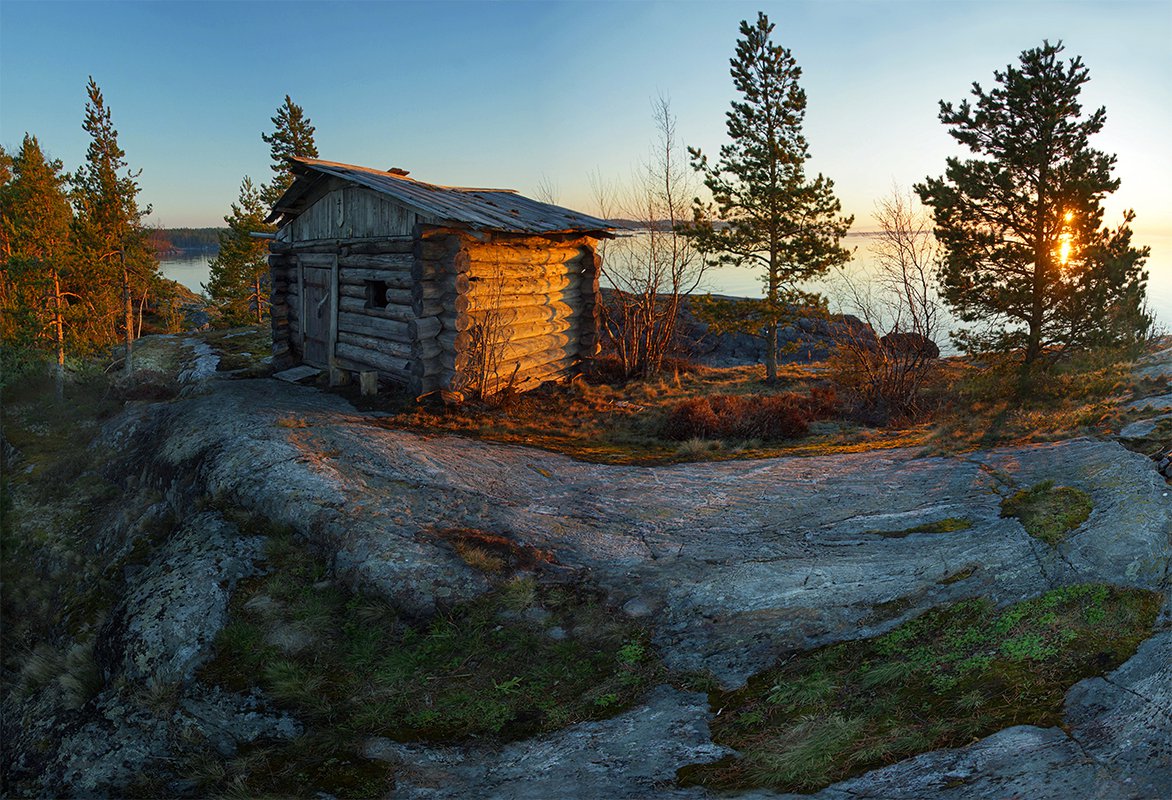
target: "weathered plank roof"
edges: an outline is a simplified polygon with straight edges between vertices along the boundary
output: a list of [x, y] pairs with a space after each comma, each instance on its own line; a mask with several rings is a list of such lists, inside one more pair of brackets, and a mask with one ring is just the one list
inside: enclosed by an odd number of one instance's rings
[[388, 171], [315, 159], [293, 158], [289, 160], [296, 180], [274, 206], [267, 221], [274, 222], [283, 216], [292, 217], [298, 214], [297, 202], [323, 178], [334, 177], [362, 186], [392, 198], [411, 208], [432, 224], [492, 231], [540, 234], [587, 232], [608, 237], [613, 226], [607, 221], [558, 206], [540, 202], [519, 194], [515, 190], [455, 187], [430, 184], [410, 178], [401, 170]]

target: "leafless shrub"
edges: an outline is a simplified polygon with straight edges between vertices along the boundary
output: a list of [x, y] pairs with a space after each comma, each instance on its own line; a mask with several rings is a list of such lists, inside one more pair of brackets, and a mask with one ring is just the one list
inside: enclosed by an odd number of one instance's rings
[[872, 273], [864, 281], [843, 271], [838, 278], [845, 304], [861, 319], [861, 324], [845, 325], [835, 328], [836, 354], [832, 362], [832, 373], [838, 384], [854, 392], [861, 412], [875, 421], [885, 421], [893, 417], [913, 417], [923, 412], [921, 391], [937, 366], [939, 347], [934, 343], [940, 331], [942, 307], [935, 289], [940, 256], [929, 216], [910, 195], [895, 188], [890, 196], [878, 202], [875, 214], [880, 230], [871, 248], [874, 258]]
[[508, 327], [516, 313], [501, 308], [505, 282], [499, 267], [481, 283], [488, 287], [483, 310], [474, 316], [474, 322], [468, 330], [469, 342], [467, 347], [468, 361], [464, 371], [465, 381], [463, 385], [454, 387], [466, 395], [485, 401], [498, 401], [510, 395], [515, 386], [519, 367], [519, 362], [508, 374], [502, 374], [502, 364], [505, 348], [508, 343]]
[[612, 290], [603, 308], [603, 324], [626, 377], [648, 377], [659, 373], [672, 350], [682, 299], [699, 286], [706, 266], [689, 239], [678, 232], [678, 226], [689, 221], [689, 204], [695, 193], [693, 173], [679, 154], [675, 116], [671, 113], [669, 99], [660, 95], [653, 103], [653, 115], [658, 137], [647, 160], [640, 166], [631, 189], [617, 202], [612, 188], [597, 180], [592, 181], [600, 211], [609, 218], [621, 215], [632, 220], [640, 233], [604, 244], [602, 277]]
[[664, 423], [663, 434], [667, 439], [685, 442], [694, 439], [758, 440], [764, 442], [782, 441], [804, 436], [811, 421], [825, 418], [833, 414], [837, 407], [837, 399], [833, 388], [815, 387], [808, 396], [786, 393], [767, 395], [710, 395], [686, 399], [672, 407]]

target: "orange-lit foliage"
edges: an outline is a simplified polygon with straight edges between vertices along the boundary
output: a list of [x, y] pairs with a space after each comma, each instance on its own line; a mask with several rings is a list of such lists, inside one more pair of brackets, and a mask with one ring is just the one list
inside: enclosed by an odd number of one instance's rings
[[668, 439], [680, 441], [694, 438], [777, 441], [796, 438], [807, 434], [809, 422], [830, 416], [838, 406], [834, 388], [813, 387], [809, 396], [787, 393], [768, 395], [713, 395], [690, 398], [675, 405], [669, 412], [664, 424], [663, 435]]

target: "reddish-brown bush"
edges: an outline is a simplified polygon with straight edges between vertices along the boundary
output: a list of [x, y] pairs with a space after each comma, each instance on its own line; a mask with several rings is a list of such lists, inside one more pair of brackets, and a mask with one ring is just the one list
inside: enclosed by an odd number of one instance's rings
[[692, 438], [717, 438], [717, 431], [720, 426], [720, 421], [707, 397], [696, 397], [681, 401], [670, 410], [663, 429], [663, 434], [667, 439], [683, 441]]
[[664, 438], [681, 441], [694, 438], [775, 441], [795, 438], [807, 434], [809, 422], [829, 416], [835, 412], [838, 405], [833, 387], [816, 387], [809, 396], [788, 393], [769, 395], [716, 395], [692, 398], [680, 402], [669, 411], [663, 430]]

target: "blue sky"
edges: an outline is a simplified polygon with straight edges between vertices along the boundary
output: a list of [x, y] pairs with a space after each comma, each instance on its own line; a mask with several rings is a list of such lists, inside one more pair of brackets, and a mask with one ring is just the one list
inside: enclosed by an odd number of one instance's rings
[[947, 2], [624, 2], [328, 3], [306, 2], [0, 2], [0, 144], [14, 148], [27, 130], [70, 169], [82, 162], [87, 139], [81, 127], [87, 74], [102, 86], [131, 165], [142, 170], [143, 199], [154, 206], [153, 223], [167, 226], [219, 224], [244, 175], [268, 179], [268, 150], [259, 137], [286, 92], [305, 108], [315, 125], [321, 157], [379, 167], [402, 166], [424, 181], [534, 190], [544, 175], [557, 187], [560, 203], [593, 211], [586, 177], [594, 170], [611, 179], [627, 178], [654, 136], [649, 103], [657, 91], [670, 95], [682, 140], [714, 154], [723, 140], [725, 112], [733, 92], [727, 69], [740, 21], [764, 9], [776, 24], [775, 40], [794, 50], [810, 101], [805, 130], [813, 152], [812, 168], [833, 178], [857, 229], [869, 229], [872, 205], [896, 183], [906, 185], [943, 171], [945, 157], [956, 150], [937, 118], [937, 100], [962, 100], [974, 80], [990, 86], [993, 72], [1045, 38], [1065, 40], [1069, 54], [1081, 54], [1092, 71], [1084, 105], [1107, 105], [1108, 122], [1096, 145], [1119, 156], [1118, 174], [1124, 183], [1108, 209], [1137, 208], [1137, 233], [1172, 235], [1172, 169], [1166, 140], [1172, 127], [1172, 2]]

